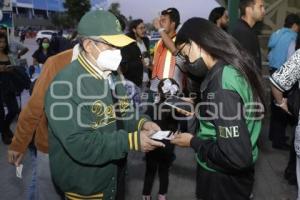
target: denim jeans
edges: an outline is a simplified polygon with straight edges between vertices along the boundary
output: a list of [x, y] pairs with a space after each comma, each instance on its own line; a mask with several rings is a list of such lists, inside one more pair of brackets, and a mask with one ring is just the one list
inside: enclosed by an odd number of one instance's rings
[[32, 173], [32, 177], [30, 185], [28, 189], [28, 200], [38, 200], [37, 197], [37, 192], [36, 188], [37, 180], [36, 182], [37, 161], [37, 154], [36, 149], [33, 145], [32, 147], [29, 147], [30, 157], [31, 157]]

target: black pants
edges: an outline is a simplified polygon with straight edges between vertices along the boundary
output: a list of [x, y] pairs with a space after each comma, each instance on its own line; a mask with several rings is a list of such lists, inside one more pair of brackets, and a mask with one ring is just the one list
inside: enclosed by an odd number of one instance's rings
[[[19, 108], [16, 97], [14, 93], [8, 93], [4, 94], [0, 92], [0, 131], [1, 133], [5, 133], [9, 130], [10, 124], [11, 124], [18, 113], [19, 112]], [[8, 112], [6, 116], [5, 113], [4, 104], [5, 104], [8, 110]]]
[[269, 137], [272, 142], [273, 146], [280, 146], [286, 142], [285, 137], [286, 128], [290, 120], [290, 116], [283, 110], [279, 107], [274, 104], [274, 102], [271, 102], [271, 115], [270, 122]]
[[285, 174], [289, 176], [287, 178], [296, 180], [296, 155], [297, 157], [295, 150], [294, 144], [295, 136], [295, 130], [297, 125], [295, 125], [297, 124], [293, 125], [292, 129], [293, 131], [292, 144], [290, 149], [289, 158], [288, 164], [285, 170]]
[[159, 189], [159, 194], [165, 195], [168, 191], [169, 179], [169, 169], [174, 159], [174, 146], [172, 145], [168, 145], [163, 149], [157, 149], [153, 151], [146, 154], [146, 170], [145, 174], [143, 191], [143, 195], [150, 195], [152, 190], [153, 185], [156, 173], [158, 171], [159, 180], [160, 184]]
[[117, 181], [117, 189], [116, 196], [115, 200], [125, 200], [125, 195], [126, 189], [125, 185], [126, 181], [127, 159], [127, 155], [125, 158], [121, 159], [118, 163]]
[[[270, 121], [269, 134], [269, 138], [272, 142], [273, 146], [280, 146], [284, 144], [286, 142], [285, 137], [285, 133], [287, 125], [290, 120], [290, 116], [284, 111], [279, 107], [275, 105], [273, 97], [271, 93], [271, 114]], [[272, 67], [271, 66], [270, 71], [271, 76], [277, 69]]]

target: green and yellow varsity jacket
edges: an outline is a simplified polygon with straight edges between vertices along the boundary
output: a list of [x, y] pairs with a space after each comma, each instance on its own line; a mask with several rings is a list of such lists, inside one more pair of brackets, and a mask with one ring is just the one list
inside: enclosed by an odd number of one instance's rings
[[139, 132], [143, 124], [147, 121], [147, 117], [138, 116], [133, 108], [127, 95], [121, 78], [119, 74], [111, 74], [113, 83], [107, 79], [103, 79], [87, 61], [81, 54], [78, 59], [63, 69], [55, 78], [46, 94], [45, 105], [45, 109], [48, 121], [49, 135], [49, 154], [51, 173], [55, 183], [65, 194], [68, 199], [115, 199], [118, 161], [126, 157], [129, 150], [140, 151], [140, 145]]

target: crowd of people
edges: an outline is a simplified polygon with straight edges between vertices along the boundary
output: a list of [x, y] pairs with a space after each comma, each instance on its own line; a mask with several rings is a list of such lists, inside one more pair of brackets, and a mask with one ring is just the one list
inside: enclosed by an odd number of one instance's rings
[[[29, 147], [34, 163], [32, 181], [27, 199], [104, 199], [124, 200], [126, 196], [126, 166], [129, 151], [145, 152], [145, 171], [144, 184], [141, 199], [146, 200], [156, 199], [167, 200], [169, 180], [169, 170], [176, 158], [174, 147], [190, 148], [194, 150], [197, 164], [195, 197], [200, 200], [233, 200], [253, 199], [254, 169], [259, 153], [258, 142], [267, 108], [271, 104], [271, 114], [269, 134], [273, 148], [290, 151], [290, 160], [284, 174], [292, 185], [300, 181], [300, 139], [299, 104], [289, 97], [291, 88], [296, 88], [294, 94], [299, 95], [300, 65], [300, 36], [300, 16], [290, 13], [286, 18], [284, 27], [271, 35], [269, 45], [270, 82], [274, 98], [268, 103], [265, 97], [265, 86], [262, 81], [262, 65], [260, 45], [254, 26], [265, 16], [264, 0], [241, 0], [239, 5], [241, 17], [231, 31], [228, 27], [229, 18], [227, 10], [222, 6], [212, 10], [208, 19], [194, 17], [181, 24], [179, 11], [175, 8], [164, 9], [153, 24], [162, 38], [154, 46], [154, 56], [150, 52], [150, 47], [143, 19], [134, 19], [128, 25], [118, 16], [103, 10], [88, 11], [78, 23], [77, 31], [72, 40], [67, 42], [59, 34], [50, 40], [46, 38], [40, 40], [39, 46], [32, 56], [34, 66], [41, 66], [42, 70], [36, 80], [31, 84], [32, 90], [30, 100], [20, 112], [15, 94], [25, 88], [15, 89], [12, 72], [16, 70], [17, 60], [28, 51], [23, 45], [7, 40], [7, 32], [0, 33], [0, 130], [3, 142], [9, 144], [8, 161], [17, 167], [21, 165], [25, 153]], [[285, 129], [289, 122], [295, 129], [295, 146], [286, 144]], [[156, 172], [159, 177], [159, 193], [154, 199], [151, 195]], [[10, 128], [10, 124], [19, 113], [17, 125], [14, 133]], [[29, 71], [31, 75], [39, 68], [33, 67]], [[167, 131], [167, 135], [157, 139], [157, 135], [164, 135]], [[4, 104], [8, 110], [6, 115]], [[294, 107], [288, 106], [293, 102]]]

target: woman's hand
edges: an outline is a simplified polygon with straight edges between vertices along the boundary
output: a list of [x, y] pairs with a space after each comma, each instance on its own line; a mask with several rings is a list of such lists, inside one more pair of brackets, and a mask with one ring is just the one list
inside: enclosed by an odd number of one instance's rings
[[171, 141], [171, 143], [181, 147], [190, 147], [191, 145], [190, 146], [191, 141], [194, 136], [192, 134], [188, 133], [182, 133], [174, 135], [174, 137]]
[[292, 115], [289, 111], [288, 108], [287, 102], [287, 98], [282, 98], [281, 104], [277, 104], [278, 108], [279, 107], [289, 114]]

